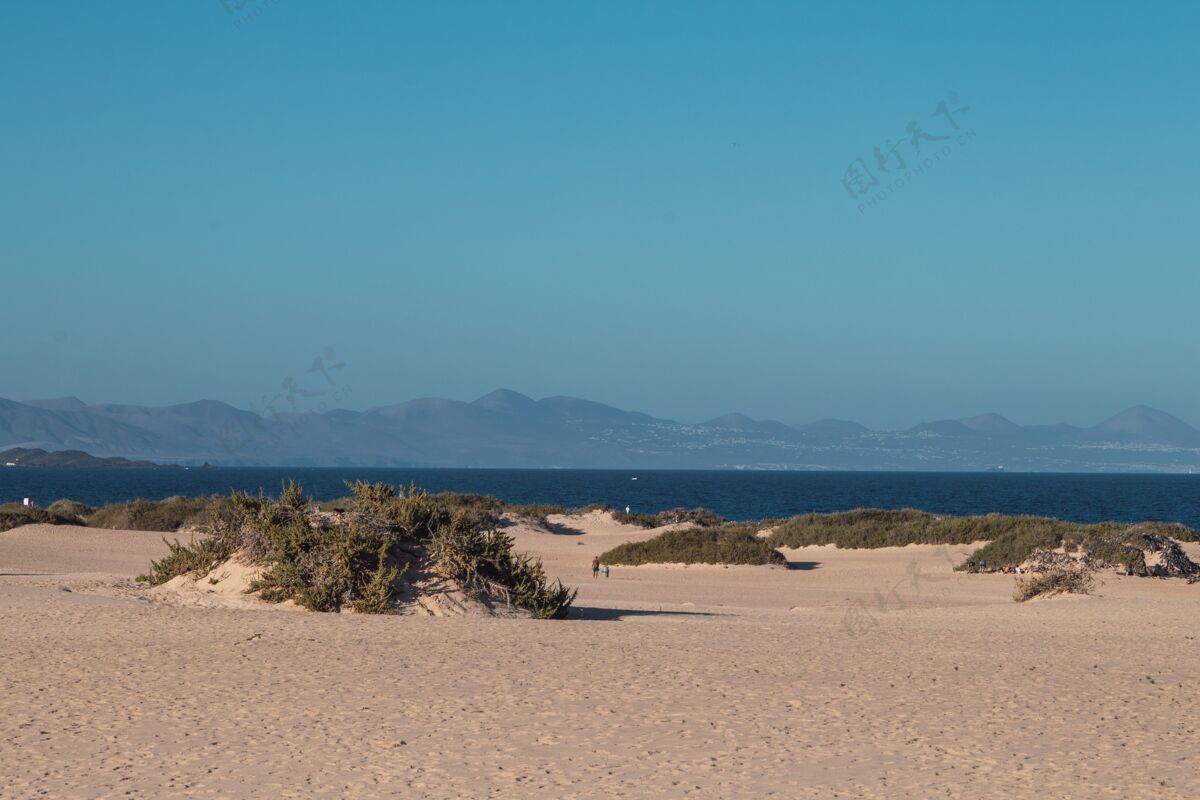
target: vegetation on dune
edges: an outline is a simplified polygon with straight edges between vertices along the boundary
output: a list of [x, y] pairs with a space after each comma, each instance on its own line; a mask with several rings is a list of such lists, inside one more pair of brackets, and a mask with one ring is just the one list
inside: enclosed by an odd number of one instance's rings
[[[843, 548], [874, 548], [922, 544], [945, 545], [989, 542], [973, 552], [960, 569], [986, 564], [988, 568], [1014, 567], [1027, 561], [1035, 552], [1062, 549], [1084, 556], [1097, 565], [1127, 569], [1130, 574], [1148, 575], [1153, 572], [1146, 564], [1145, 553], [1166, 550], [1169, 540], [1197, 541], [1197, 532], [1179, 523], [1114, 523], [1082, 524], [1041, 517], [1001, 515], [957, 516], [937, 515], [915, 510], [860, 509], [846, 512], [802, 515], [775, 523], [769, 541], [772, 546], [789, 548], [833, 544]], [[1177, 574], [1190, 575], [1183, 556]]]
[[[1075, 523], [1041, 517], [993, 514], [972, 516], [937, 515], [917, 510], [858, 509], [844, 512], [802, 515], [783, 520], [733, 523], [703, 508], [678, 508], [652, 514], [630, 513], [599, 504], [573, 510], [550, 504], [511, 504], [490, 495], [446, 492], [432, 494], [361, 482], [349, 485], [350, 495], [314, 505], [289, 487], [278, 501], [236, 493], [229, 497], [173, 497], [158, 501], [139, 500], [93, 508], [64, 498], [45, 509], [0, 504], [0, 531], [27, 524], [42, 523], [167, 532], [192, 529], [209, 535], [173, 551], [148, 579], [190, 571], [222, 551], [204, 542], [216, 535], [221, 545], [249, 552], [257, 564], [268, 565], [264, 596], [290, 598], [312, 608], [379, 606], [391, 571], [424, 565], [434, 553], [442, 553], [438, 573], [470, 586], [481, 596], [493, 596], [539, 613], [570, 605], [564, 594], [552, 592], [538, 564], [511, 553], [511, 539], [499, 533], [505, 515], [545, 526], [549, 515], [599, 510], [611, 513], [616, 521], [648, 529], [673, 524], [690, 526], [685, 537], [668, 534], [642, 543], [622, 545], [603, 555], [607, 563], [782, 563], [776, 549], [832, 544], [849, 549], [890, 547], [914, 544], [951, 545], [987, 541], [968, 557], [960, 569], [1017, 567], [1038, 553], [1061, 550], [1096, 567], [1112, 567], [1136, 575], [1177, 575], [1200, 581], [1200, 570], [1173, 541], [1200, 541], [1196, 531], [1179, 523]], [[765, 540], [753, 535], [767, 526], [773, 530]]]
[[997, 514], [974, 516], [954, 516], [936, 515], [912, 509], [891, 510], [879, 509], [857, 509], [845, 512], [800, 515], [774, 524], [770, 540], [775, 547], [795, 548], [804, 546], [833, 544], [843, 548], [874, 548], [903, 546], [911, 544], [965, 544], [982, 540], [991, 540], [1014, 530], [1039, 531], [1067, 524], [1045, 518], [1008, 516]]
[[968, 564], [986, 563], [990, 567], [1014, 567], [1025, 562], [1038, 552], [1060, 549], [1086, 559], [1097, 567], [1123, 568], [1131, 575], [1147, 576], [1156, 573], [1147, 566], [1145, 553], [1161, 552], [1168, 556], [1164, 574], [1194, 575], [1196, 569], [1173, 541], [1196, 541], [1196, 531], [1175, 523], [1142, 523], [1138, 524], [1104, 523], [1086, 525], [1049, 520], [1054, 524], [1028, 527], [1017, 526], [994, 537], [992, 541], [972, 553], [967, 560]]
[[[176, 496], [156, 501], [140, 499], [93, 508], [69, 499], [58, 500], [48, 509], [49, 517], [34, 508], [15, 513], [21, 506], [0, 506], [0, 523], [13, 527], [34, 522], [85, 525], [98, 528], [171, 532], [204, 529], [214, 516], [226, 512], [232, 501], [228, 496], [190, 497]], [[469, 493], [442, 492], [428, 494], [428, 503], [449, 517], [459, 512], [467, 512], [492, 521], [499, 527], [503, 514], [545, 526], [550, 515], [565, 515], [591, 510], [601, 510], [611, 513], [618, 522], [646, 528], [683, 523], [704, 527], [723, 524], [728, 521], [704, 508], [689, 509], [679, 508], [651, 514], [630, 513], [603, 505], [595, 505], [580, 509], [569, 509], [555, 504], [537, 503], [515, 504], [506, 502], [494, 496]], [[359, 499], [353, 494], [317, 503], [318, 510], [337, 513], [353, 513], [359, 509]]]
[[190, 528], [201, 529], [221, 507], [229, 505], [229, 498], [215, 497], [177, 497], [157, 501], [137, 500], [94, 508], [70, 499], [59, 499], [45, 509], [27, 507], [15, 504], [0, 505], [0, 531], [25, 524], [42, 523], [60, 525], [75, 525], [111, 529], [172, 532]]
[[603, 563], [617, 565], [633, 565], [661, 563], [752, 565], [783, 564], [787, 562], [768, 541], [756, 535], [757, 525], [728, 524], [724, 526], [668, 531], [644, 542], [625, 543], [602, 554], [600, 558]]
[[16, 503], [0, 504], [0, 531], [5, 531], [25, 525], [36, 524], [71, 525], [83, 525], [84, 521], [78, 517], [70, 515], [61, 508], [42, 509], [35, 507], [29, 507]]
[[353, 509], [355, 500], [352, 496], [345, 496], [329, 500], [321, 501], [316, 504], [318, 510], [326, 512], [332, 512], [343, 513]]
[[[501, 514], [509, 514], [526, 519], [539, 524], [546, 524], [546, 517], [552, 514], [565, 514], [570, 512], [561, 506], [550, 504], [511, 504], [490, 495], [467, 493], [442, 492], [429, 495], [430, 502], [443, 511], [452, 515], [460, 510], [493, 516], [498, 520]], [[354, 510], [356, 506], [356, 497], [348, 496], [319, 503], [320, 510], [343, 512]]]
[[525, 609], [542, 618], [562, 617], [573, 602], [576, 592], [546, 578], [539, 560], [512, 552], [513, 540], [495, 527], [497, 516], [482, 504], [467, 503], [453, 511], [443, 498], [412, 488], [407, 491], [384, 484], [351, 483], [352, 498], [342, 511], [315, 512], [298, 483], [288, 483], [278, 500], [237, 493], [209, 516], [203, 539], [183, 545], [175, 541], [168, 556], [153, 564], [145, 579], [156, 586], [180, 574], [201, 574], [235, 553], [250, 563], [264, 568], [251, 589], [270, 602], [293, 601], [307, 609], [323, 612], [350, 609], [365, 613], [387, 613], [394, 610], [403, 579], [410, 575], [429, 574], [455, 581], [469, 595]]
[[1033, 526], [1028, 528], [1017, 528], [998, 534], [988, 543], [972, 552], [958, 569], [966, 569], [971, 564], [982, 564], [992, 567], [1016, 566], [1024, 562], [1036, 552], [1056, 549], [1062, 541], [1063, 530], [1050, 526]]
[[559, 505], [538, 503], [522, 504], [508, 503], [494, 496], [464, 493], [443, 492], [431, 495], [434, 504], [449, 513], [466, 512], [484, 515], [492, 515], [498, 520], [500, 515], [507, 514], [540, 524], [546, 524], [548, 516], [554, 514], [566, 514], [570, 512]]
[[188, 497], [176, 496], [157, 501], [139, 499], [125, 503], [105, 505], [95, 510], [86, 520], [90, 527], [113, 529], [172, 532], [187, 529], [199, 529], [205, 527], [215, 515], [230, 505], [230, 499], [221, 497]]
[[672, 524], [689, 524], [699, 527], [711, 527], [725, 524], [729, 520], [704, 508], [677, 508], [650, 514], [635, 512], [627, 513], [623, 510], [602, 506], [589, 506], [587, 510], [601, 510], [610, 512], [616, 521], [622, 524], [636, 525], [643, 528], [650, 529]]
[[546, 577], [541, 562], [525, 554], [513, 553], [513, 539], [494, 527], [479, 525], [469, 512], [458, 512], [448, 523], [438, 525], [428, 543], [433, 572], [455, 581], [467, 591], [528, 610], [540, 618], [551, 618], [563, 616], [575, 598], [575, 590], [569, 590], [558, 580], [552, 586]]
[[542, 525], [547, 525], [549, 515], [564, 515], [570, 513], [569, 510], [555, 504], [535, 503], [510, 505], [507, 511], [521, 518]]
[[208, 572], [227, 559], [233, 554], [230, 543], [222, 539], [208, 537], [197, 540], [194, 536], [187, 546], [182, 544], [177, 540], [169, 541], [164, 536], [163, 541], [169, 549], [168, 555], [158, 561], [152, 561], [149, 573], [138, 576], [137, 580], [155, 586], [162, 584], [180, 575], [191, 574], [198, 576]]
[[46, 509], [49, 514], [63, 519], [72, 520], [72, 522], [59, 524], [76, 524], [83, 525], [96, 509], [70, 499], [58, 499]]
[[1095, 587], [1095, 578], [1088, 570], [1076, 568], [1064, 568], [1025, 576], [1017, 579], [1014, 591], [1014, 601], [1023, 602], [1038, 596], [1051, 596], [1064, 593], [1089, 594]]

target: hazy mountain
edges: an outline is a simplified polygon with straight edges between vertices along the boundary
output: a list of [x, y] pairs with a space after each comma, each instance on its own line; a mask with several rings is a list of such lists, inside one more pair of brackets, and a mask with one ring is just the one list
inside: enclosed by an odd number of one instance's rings
[[563, 396], [554, 396], [537, 402], [562, 418], [590, 424], [618, 423], [641, 424], [657, 421], [652, 417], [639, 412], [624, 411], [598, 402]]
[[1143, 405], [1139, 405], [1126, 410], [1102, 422], [1090, 429], [1092, 433], [1119, 439], [1158, 443], [1171, 442], [1194, 445], [1200, 443], [1200, 431], [1168, 413]]
[[552, 411], [526, 395], [508, 389], [498, 389], [477, 399], [471, 405], [497, 413], [512, 417], [528, 420], [546, 421], [554, 415]]
[[86, 404], [77, 397], [69, 396], [68, 397], [54, 398], [22, 401], [26, 405], [50, 410], [65, 411], [79, 410], [86, 407]]
[[269, 465], [671, 468], [979, 470], [1003, 465], [1010, 470], [1095, 471], [1194, 471], [1200, 468], [1200, 431], [1167, 413], [1139, 405], [1087, 429], [1063, 425], [1020, 426], [994, 412], [960, 419], [925, 422], [903, 431], [873, 431], [853, 421], [829, 419], [793, 426], [734, 413], [696, 424], [680, 423], [573, 397], [534, 398], [502, 388], [471, 402], [434, 398], [422, 398], [361, 411], [340, 410], [259, 414], [211, 400], [161, 407], [109, 404], [89, 406], [72, 397], [20, 402], [0, 399], [0, 446], [86, 451], [95, 455], [188, 464]]
[[1027, 434], [1027, 430], [996, 413], [986, 413], [957, 421], [971, 431], [990, 436], [1019, 436]]
[[970, 437], [984, 434], [970, 427], [958, 420], [940, 420], [931, 422], [923, 422], [906, 431], [907, 433], [922, 434], [945, 437]]
[[870, 432], [868, 428], [856, 422], [837, 419], [823, 419], [814, 422], [792, 426], [797, 430], [807, 436], [819, 438], [847, 438], [860, 436]]
[[795, 429], [780, 422], [772, 420], [754, 420], [740, 413], [730, 413], [703, 423], [703, 427], [720, 428], [745, 432], [750, 432], [775, 435], [790, 439], [797, 438]]

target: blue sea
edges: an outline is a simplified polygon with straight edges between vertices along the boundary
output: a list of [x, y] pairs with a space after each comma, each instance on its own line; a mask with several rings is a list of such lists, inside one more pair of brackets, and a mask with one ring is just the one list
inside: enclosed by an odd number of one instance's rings
[[310, 496], [320, 501], [346, 495], [345, 481], [360, 479], [402, 485], [413, 483], [428, 490], [490, 494], [512, 503], [544, 502], [573, 508], [597, 502], [648, 513], [676, 507], [705, 507], [731, 519], [779, 518], [807, 512], [829, 512], [863, 507], [914, 508], [945, 514], [1005, 513], [1042, 515], [1079, 522], [1116, 521], [1178, 521], [1200, 530], [1200, 475], [1126, 475], [1002, 473], [672, 471], [353, 468], [82, 469], [0, 468], [0, 503], [29, 497], [44, 506], [62, 497], [92, 505], [182, 495], [224, 494], [233, 489], [277, 494], [282, 483], [291, 477], [301, 482]]

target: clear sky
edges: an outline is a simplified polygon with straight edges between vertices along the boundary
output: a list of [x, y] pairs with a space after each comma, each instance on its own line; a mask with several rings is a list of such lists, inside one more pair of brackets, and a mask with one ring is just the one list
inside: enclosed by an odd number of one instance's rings
[[[734, 410], [795, 423], [832, 415], [884, 428], [996, 410], [1019, 422], [1093, 423], [1133, 403], [1148, 403], [1200, 424], [1197, 148], [1200, 143], [1200, 3], [422, 2], [263, 0], [7, 3], [0, 8], [0, 249], [4, 341], [0, 396], [16, 399], [74, 394], [89, 402], [173, 403], [213, 397], [244, 407], [286, 382], [325, 381], [306, 369], [323, 353], [350, 409], [430, 395], [469, 399], [502, 385], [538, 397], [566, 393], [690, 422]], [[877, 181], [875, 206], [867, 205], [851, 168], [857, 158]], [[909, 126], [930, 166], [897, 187], [893, 179], [920, 163]]]

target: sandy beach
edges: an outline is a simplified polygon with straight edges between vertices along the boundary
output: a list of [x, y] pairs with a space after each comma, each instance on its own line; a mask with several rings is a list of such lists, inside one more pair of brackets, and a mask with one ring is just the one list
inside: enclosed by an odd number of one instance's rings
[[0, 535], [0, 798], [586, 797], [975, 798], [1189, 798], [1200, 796], [1196, 667], [1200, 585], [1106, 574], [1096, 595], [1013, 603], [1011, 576], [952, 573], [970, 547], [915, 546], [867, 551], [814, 547], [786, 552], [791, 567], [650, 566], [613, 568], [609, 579], [590, 577], [589, 559], [617, 544], [654, 535], [594, 514], [554, 519], [556, 534], [521, 524], [511, 529], [519, 548], [542, 556], [549, 572], [581, 590], [569, 620], [552, 621], [472, 615], [456, 617], [336, 615], [170, 603], [131, 580], [165, 550], [160, 534], [30, 525]]

